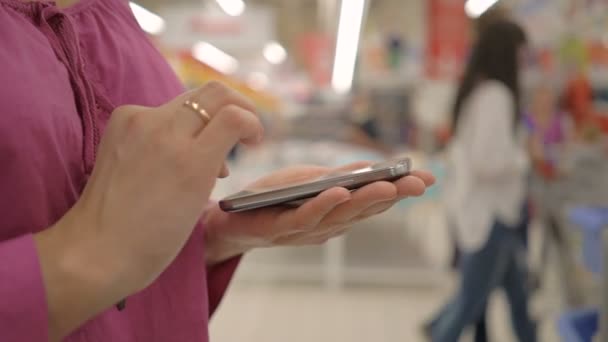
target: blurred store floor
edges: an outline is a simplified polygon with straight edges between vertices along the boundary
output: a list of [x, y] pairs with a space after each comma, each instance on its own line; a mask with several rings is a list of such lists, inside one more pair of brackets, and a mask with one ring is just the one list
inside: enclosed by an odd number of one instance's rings
[[[439, 226], [422, 218], [434, 217], [431, 205], [417, 205], [405, 215], [396, 215], [399, 211], [390, 212], [377, 219], [365, 222], [347, 236], [345, 247], [347, 265], [356, 265], [368, 274], [368, 282], [359, 276], [347, 281], [344, 290], [331, 290], [324, 286], [323, 272], [304, 274], [312, 269], [322, 270], [324, 250], [320, 247], [263, 250], [255, 252], [244, 259], [225, 300], [212, 321], [211, 328], [212, 342], [313, 342], [320, 341], [343, 342], [395, 341], [412, 342], [425, 341], [420, 334], [420, 328], [452, 294], [457, 278], [443, 268], [439, 277], [427, 277], [437, 273], [437, 266], [427, 262], [430, 254], [438, 254], [449, 248], [438, 233]], [[540, 321], [540, 342], [559, 342], [556, 330], [556, 317], [563, 309], [563, 298], [556, 258], [550, 257], [543, 273], [541, 290], [532, 299], [532, 314]], [[516, 341], [511, 332], [509, 312], [503, 293], [498, 290], [491, 301], [489, 314], [491, 342], [509, 342]], [[371, 272], [386, 264], [390, 266], [386, 273], [396, 281], [378, 281], [378, 272]], [[269, 260], [284, 266], [269, 272], [264, 266], [272, 265]], [[469, 335], [461, 341], [472, 341]], [[436, 251], [423, 253], [431, 247]], [[415, 229], [411, 227], [425, 227], [425, 229]]]
[[[222, 306], [212, 321], [211, 330], [212, 341], [221, 342], [245, 341], [266, 342], [296, 342], [329, 341], [335, 342], [404, 341], [413, 342], [424, 341], [420, 334], [420, 326], [444, 302], [451, 292], [450, 286], [438, 287], [379, 288], [375, 287], [351, 288], [339, 291], [330, 291], [314, 286], [267, 284], [267, 285], [243, 283], [237, 278]], [[490, 312], [490, 327], [491, 341], [500, 342], [516, 341], [511, 332], [507, 307], [503, 295], [499, 292], [493, 297]], [[536, 315], [542, 317], [540, 324], [540, 341], [559, 341], [555, 331], [555, 318], [551, 311], [551, 296], [542, 295], [534, 304]], [[465, 336], [462, 341], [471, 341], [470, 336]]]

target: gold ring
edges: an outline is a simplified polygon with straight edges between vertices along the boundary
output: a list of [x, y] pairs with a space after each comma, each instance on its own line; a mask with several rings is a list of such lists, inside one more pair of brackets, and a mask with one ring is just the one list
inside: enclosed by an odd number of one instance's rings
[[184, 106], [190, 109], [196, 113], [197, 113], [199, 117], [203, 120], [204, 125], [208, 124], [211, 120], [210, 116], [204, 108], [198, 103], [194, 101], [190, 100], [186, 100], [184, 103]]

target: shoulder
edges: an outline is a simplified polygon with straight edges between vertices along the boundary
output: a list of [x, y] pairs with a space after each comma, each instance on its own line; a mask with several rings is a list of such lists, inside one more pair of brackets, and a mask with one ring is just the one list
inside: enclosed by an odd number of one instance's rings
[[476, 86], [467, 100], [464, 106], [464, 110], [468, 119], [465, 120], [468, 127], [479, 126], [484, 127], [490, 131], [498, 129], [508, 125], [506, 123], [511, 121], [515, 104], [510, 91], [506, 86], [499, 82], [495, 81], [484, 81]]
[[470, 101], [476, 102], [480, 101], [485, 102], [491, 102], [503, 104], [507, 103], [512, 103], [514, 100], [513, 96], [509, 88], [502, 83], [498, 81], [492, 80], [482, 81], [479, 85], [477, 85], [471, 94]]
[[467, 111], [471, 112], [473, 117], [478, 119], [482, 118], [481, 121], [503, 121], [504, 117], [511, 117], [515, 105], [514, 98], [509, 89], [502, 83], [495, 81], [484, 81], [475, 87], [467, 102]]

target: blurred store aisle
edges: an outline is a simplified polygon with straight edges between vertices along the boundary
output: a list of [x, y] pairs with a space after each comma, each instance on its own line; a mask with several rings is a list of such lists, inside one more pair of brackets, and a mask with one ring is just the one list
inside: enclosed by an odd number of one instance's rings
[[315, 341], [414, 341], [419, 339], [417, 326], [425, 317], [429, 317], [443, 296], [438, 297], [436, 292], [423, 290], [414, 291], [363, 289], [355, 289], [338, 292], [333, 292], [311, 287], [246, 287], [236, 286], [212, 324], [212, 341], [263, 341], [267, 342], [290, 341], [294, 342]]
[[[211, 340], [218, 342], [247, 341], [256, 342], [303, 342], [318, 341], [347, 342], [391, 341], [423, 342], [419, 329], [421, 325], [449, 296], [450, 288], [413, 288], [399, 289], [377, 288], [354, 288], [338, 292], [327, 291], [314, 286], [276, 285], [248, 285], [237, 281], [211, 324]], [[509, 324], [506, 305], [503, 295], [500, 293], [494, 296], [490, 314], [492, 342], [505, 342], [514, 341]], [[547, 317], [540, 322], [540, 341], [559, 341], [555, 331], [555, 320], [549, 315], [542, 315]], [[462, 341], [471, 341], [470, 336], [465, 336]]]

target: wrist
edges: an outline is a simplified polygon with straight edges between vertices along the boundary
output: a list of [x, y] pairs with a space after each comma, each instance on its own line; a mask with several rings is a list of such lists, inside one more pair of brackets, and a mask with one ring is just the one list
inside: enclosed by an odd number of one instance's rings
[[205, 260], [206, 266], [213, 266], [239, 255], [246, 253], [253, 248], [230, 238], [226, 230], [229, 229], [229, 222], [230, 214], [222, 211], [216, 203], [210, 203], [202, 219], [204, 226]]

